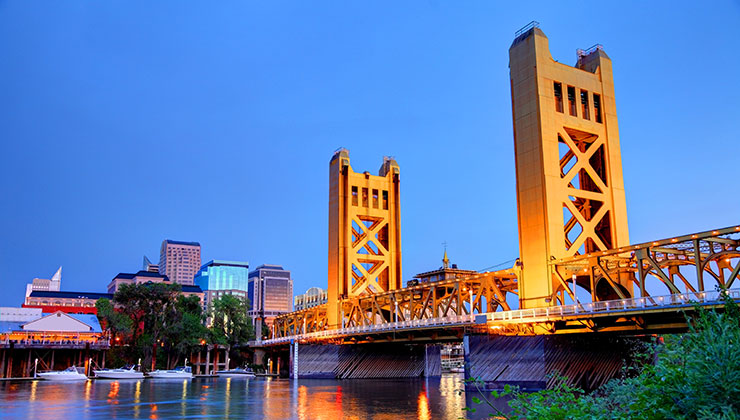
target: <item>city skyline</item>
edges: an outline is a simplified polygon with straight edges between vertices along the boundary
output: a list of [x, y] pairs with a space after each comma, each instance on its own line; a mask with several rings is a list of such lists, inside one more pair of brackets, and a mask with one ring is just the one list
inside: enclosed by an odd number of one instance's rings
[[[686, 3], [669, 8], [669, 3], [644, 5], [641, 14], [626, 5], [565, 13], [550, 5], [533, 16], [525, 7], [500, 10], [491, 5], [469, 5], [463, 10], [432, 3], [403, 5], [384, 17], [385, 10], [348, 7], [328, 34], [305, 15], [321, 22], [327, 10], [277, 9], [242, 10], [234, 16], [264, 16], [267, 22], [245, 24], [214, 7], [194, 33], [187, 29], [200, 21], [194, 10], [183, 8], [182, 15], [170, 23], [154, 9], [149, 16], [162, 26], [156, 30], [142, 28], [129, 40], [103, 24], [136, 24], [135, 9], [116, 17], [105, 14], [105, 6], [86, 12], [72, 8], [30, 12], [5, 4], [0, 33], [12, 41], [0, 49], [10, 59], [0, 84], [8, 94], [0, 120], [6, 128], [4, 147], [13, 158], [0, 171], [9, 200], [0, 209], [4, 238], [0, 251], [4, 269], [0, 279], [9, 289], [0, 300], [0, 306], [20, 306], [26, 284], [64, 267], [64, 290], [102, 291], [118, 272], [135, 272], [143, 255], [156, 255], [162, 239], [201, 242], [203, 261], [222, 259], [281, 265], [294, 274], [294, 290], [302, 292], [312, 286], [326, 288], [328, 164], [335, 148], [349, 148], [354, 171], [375, 173], [384, 155], [394, 155], [401, 168], [403, 281], [438, 267], [443, 242], [449, 242], [449, 256], [463, 269], [479, 270], [517, 257], [516, 198], [507, 51], [515, 31], [535, 18], [549, 36], [554, 59], [573, 65], [576, 45], [585, 48], [600, 42], [613, 61], [631, 243], [734, 224], [740, 198], [727, 191], [739, 147], [734, 129], [740, 92], [733, 73], [740, 63], [733, 52], [733, 26], [715, 24], [740, 15], [736, 2], [709, 10]], [[587, 31], [573, 30], [573, 24], [601, 13], [612, 13], [613, 22]], [[53, 22], [55, 13], [77, 30], [61, 37], [65, 25]], [[15, 37], [27, 20], [38, 30]], [[690, 33], [680, 28], [689, 17], [696, 27]], [[96, 40], [85, 35], [86, 26], [95, 26]], [[632, 32], [616, 30], [631, 21]]]

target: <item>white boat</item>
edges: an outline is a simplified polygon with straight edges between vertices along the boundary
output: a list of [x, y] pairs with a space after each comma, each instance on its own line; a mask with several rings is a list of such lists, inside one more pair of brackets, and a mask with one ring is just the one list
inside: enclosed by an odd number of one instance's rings
[[88, 380], [88, 377], [84, 373], [84, 368], [78, 368], [73, 366], [61, 371], [56, 371], [42, 372], [37, 374], [37, 377], [45, 380], [54, 381], [77, 381]]
[[226, 377], [235, 377], [250, 378], [254, 378], [255, 376], [254, 372], [249, 369], [237, 368], [233, 369], [213, 372], [216, 375]]
[[157, 370], [153, 371], [148, 374], [150, 378], [155, 379], [191, 379], [193, 375], [192, 376], [192, 371], [190, 366], [184, 366], [180, 367], [176, 367], [175, 369], [167, 370]]
[[143, 373], [137, 370], [136, 367], [138, 365], [130, 365], [122, 368], [112, 369], [106, 369], [94, 370], [95, 378], [100, 379], [143, 379], [144, 377]]

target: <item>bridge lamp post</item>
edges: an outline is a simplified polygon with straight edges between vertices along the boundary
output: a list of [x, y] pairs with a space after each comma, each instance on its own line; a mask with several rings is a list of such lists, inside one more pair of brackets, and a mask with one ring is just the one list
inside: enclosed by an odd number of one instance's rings
[[573, 287], [573, 291], [574, 303], [577, 304], [579, 303], [576, 293], [576, 280], [577, 278], [576, 274], [574, 274], [572, 275]]
[[394, 320], [394, 322], [398, 322], [398, 301], [394, 301], [395, 305]]

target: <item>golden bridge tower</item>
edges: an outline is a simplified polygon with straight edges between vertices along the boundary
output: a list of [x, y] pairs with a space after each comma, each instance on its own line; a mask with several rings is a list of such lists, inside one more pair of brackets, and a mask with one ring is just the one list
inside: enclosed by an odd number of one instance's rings
[[335, 152], [330, 162], [328, 273], [328, 291], [327, 322], [330, 328], [341, 327], [341, 312], [339, 301], [343, 299], [402, 288], [401, 268], [400, 197], [399, 183], [400, 169], [396, 161], [389, 157], [385, 158], [377, 176], [367, 172], [355, 173], [350, 166], [349, 152], [344, 148]]
[[[575, 68], [558, 62], [551, 57], [547, 38], [535, 22], [518, 32], [509, 52], [516, 163], [520, 257], [522, 276], [519, 280], [520, 308], [548, 306], [555, 303], [558, 291], [566, 289], [572, 278], [556, 274], [549, 263], [554, 259], [575, 256], [623, 246], [629, 244], [625, 195], [623, 180], [611, 61], [599, 44], [585, 51], [578, 49], [578, 60]], [[577, 282], [590, 290], [599, 289], [585, 272], [577, 277]], [[631, 284], [626, 277], [616, 281], [631, 295]]]

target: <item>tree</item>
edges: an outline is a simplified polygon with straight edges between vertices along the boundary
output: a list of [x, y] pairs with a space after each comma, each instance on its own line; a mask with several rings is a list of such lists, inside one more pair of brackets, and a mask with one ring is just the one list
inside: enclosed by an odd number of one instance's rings
[[247, 316], [247, 312], [249, 308], [249, 303], [247, 299], [231, 295], [225, 295], [213, 301], [210, 313], [213, 323], [210, 330], [213, 343], [227, 346], [230, 351], [247, 344], [248, 341], [254, 339], [254, 328], [251, 321]]
[[208, 336], [208, 330], [203, 324], [203, 313], [200, 299], [196, 296], [191, 296], [187, 297], [180, 295], [175, 302], [176, 316], [171, 322], [165, 333], [166, 346], [168, 350], [168, 360], [167, 367], [171, 368], [179, 363], [180, 358], [188, 356], [201, 345], [201, 340]]
[[122, 336], [130, 334], [133, 329], [133, 322], [130, 317], [116, 310], [110, 300], [105, 298], [100, 298], [96, 303], [97, 315], [103, 327], [110, 335], [114, 341]]
[[178, 284], [155, 283], [150, 282], [138, 284], [125, 284], [120, 287], [114, 296], [114, 301], [133, 321], [132, 343], [138, 348], [140, 354], [151, 361], [151, 370], [155, 368], [157, 360], [157, 348], [165, 346], [162, 340], [165, 331], [178, 321], [176, 302], [182, 287]]

